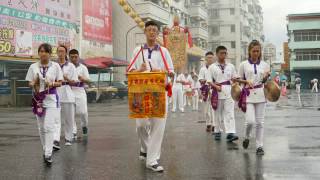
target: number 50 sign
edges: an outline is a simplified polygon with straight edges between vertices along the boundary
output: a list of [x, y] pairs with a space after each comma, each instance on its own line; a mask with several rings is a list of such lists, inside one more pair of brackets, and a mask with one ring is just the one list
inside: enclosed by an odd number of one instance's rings
[[15, 50], [15, 48], [12, 44], [12, 42], [5, 40], [0, 40], [0, 54], [14, 54]]

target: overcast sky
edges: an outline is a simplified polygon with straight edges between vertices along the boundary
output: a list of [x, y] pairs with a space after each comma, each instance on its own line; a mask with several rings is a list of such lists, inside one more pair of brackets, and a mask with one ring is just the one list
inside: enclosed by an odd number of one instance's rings
[[306, 13], [320, 13], [320, 0], [260, 0], [261, 5], [263, 10], [264, 18], [264, 33], [266, 37], [266, 41], [269, 41], [277, 46], [277, 53], [282, 51], [282, 46], [283, 42], [287, 41], [286, 28], [287, 23], [286, 18], [287, 14]]

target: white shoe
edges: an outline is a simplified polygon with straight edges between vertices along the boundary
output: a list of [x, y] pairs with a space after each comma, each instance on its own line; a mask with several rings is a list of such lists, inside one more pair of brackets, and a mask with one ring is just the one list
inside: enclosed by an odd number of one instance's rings
[[177, 111], [173, 110], [170, 112], [174, 113]]
[[156, 165], [147, 165], [147, 168], [150, 169], [155, 172], [163, 172], [164, 170], [164, 168], [158, 164], [154, 164]]
[[72, 144], [72, 142], [68, 140], [66, 140], [65, 145], [67, 146], [71, 146]]

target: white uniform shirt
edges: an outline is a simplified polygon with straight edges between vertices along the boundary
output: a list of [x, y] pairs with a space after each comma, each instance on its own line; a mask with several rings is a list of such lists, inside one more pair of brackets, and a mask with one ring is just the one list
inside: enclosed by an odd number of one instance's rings
[[[153, 68], [159, 69], [165, 71], [166, 71], [166, 68], [164, 62], [165, 61], [166, 61], [170, 72], [174, 72], [174, 69], [172, 60], [168, 50], [164, 47], [161, 47], [158, 45], [151, 51], [153, 52], [149, 52], [149, 50], [145, 45], [143, 48], [143, 52], [145, 61], [147, 65], [147, 72], [150, 72], [151, 68]], [[143, 64], [143, 62], [142, 53], [140, 52], [141, 48], [142, 47], [136, 47], [133, 53], [133, 56], [130, 62], [132, 62], [138, 53], [140, 53], [139, 54], [135, 62], [129, 70], [129, 71], [133, 70], [140, 69], [141, 64]], [[161, 49], [162, 51], [165, 59], [163, 60], [162, 56], [160, 52], [160, 47]]]
[[193, 80], [192, 83], [192, 88], [194, 91], [194, 96], [199, 96], [198, 90], [199, 91], [201, 87], [201, 86], [200, 82], [197, 80], [198, 81]]
[[[40, 82], [40, 92], [45, 90], [45, 81], [49, 82], [50, 83], [57, 81], [63, 80], [63, 75], [60, 67], [59, 64], [51, 61], [49, 61], [48, 67], [47, 71], [43, 71], [42, 67], [40, 63], [40, 62], [33, 63], [29, 68], [26, 76], [25, 80], [30, 81], [28, 82], [33, 81], [39, 76]], [[47, 107], [45, 108], [52, 107], [57, 107], [57, 99], [56, 95], [52, 94], [47, 94], [43, 102], [43, 107]]]
[[201, 67], [201, 68], [199, 72], [199, 80], [207, 80], [208, 74], [208, 68], [205, 66]]
[[[254, 86], [260, 85], [261, 84], [265, 73], [269, 71], [270, 71], [269, 65], [264, 61], [260, 61], [260, 63], [258, 64], [256, 64], [256, 74], [255, 71], [254, 64], [250, 64], [248, 60], [242, 62], [239, 67], [239, 74], [240, 78], [252, 81]], [[264, 93], [264, 88], [262, 87], [263, 88], [251, 89], [250, 90], [250, 94], [247, 98], [247, 102], [250, 103], [257, 103], [266, 102], [266, 99]]]
[[[57, 88], [60, 100], [60, 102], [65, 103], [74, 103], [75, 101], [75, 96], [69, 85], [62, 85], [62, 86]], [[72, 63], [68, 62], [67, 62], [62, 66], [60, 65], [64, 76], [65, 74], [69, 80], [78, 81], [78, 77], [76, 68], [75, 67]]]
[[[77, 80], [76, 82], [80, 83], [80, 82], [78, 78], [78, 76], [81, 76], [86, 79], [89, 79], [89, 74], [88, 70], [86, 66], [80, 63], [79, 64], [76, 68], [77, 74]], [[84, 87], [81, 87], [71, 86], [71, 88], [73, 91], [76, 97], [77, 96], [86, 96], [86, 93]]]
[[[218, 62], [215, 63], [209, 66], [207, 82], [213, 82], [213, 78], [215, 81], [215, 83], [222, 83], [226, 81], [230, 81], [232, 78], [236, 78], [238, 77], [238, 73], [237, 75], [234, 65], [230, 63], [226, 63], [224, 67], [224, 70], [222, 70], [222, 68]], [[231, 85], [222, 85], [221, 88], [221, 92], [218, 92], [218, 99], [224, 99], [231, 98]]]
[[175, 76], [174, 80], [175, 78], [173, 85], [174, 88], [181, 88], [182, 91], [182, 86], [183, 88], [182, 83], [178, 83], [175, 81], [186, 81], [185, 76], [182, 74], [180, 74], [176, 76]]

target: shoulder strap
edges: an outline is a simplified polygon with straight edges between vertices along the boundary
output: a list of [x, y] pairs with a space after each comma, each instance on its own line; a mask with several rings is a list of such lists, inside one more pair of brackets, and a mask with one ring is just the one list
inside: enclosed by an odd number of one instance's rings
[[169, 67], [166, 60], [161, 47], [159, 47], [162, 58], [164, 64], [167, 71], [169, 72]]
[[138, 57], [138, 56], [140, 53], [141, 51], [142, 53], [142, 46], [141, 48], [136, 55], [133, 60], [130, 64], [127, 69], [127, 73], [128, 72], [136, 61]]

